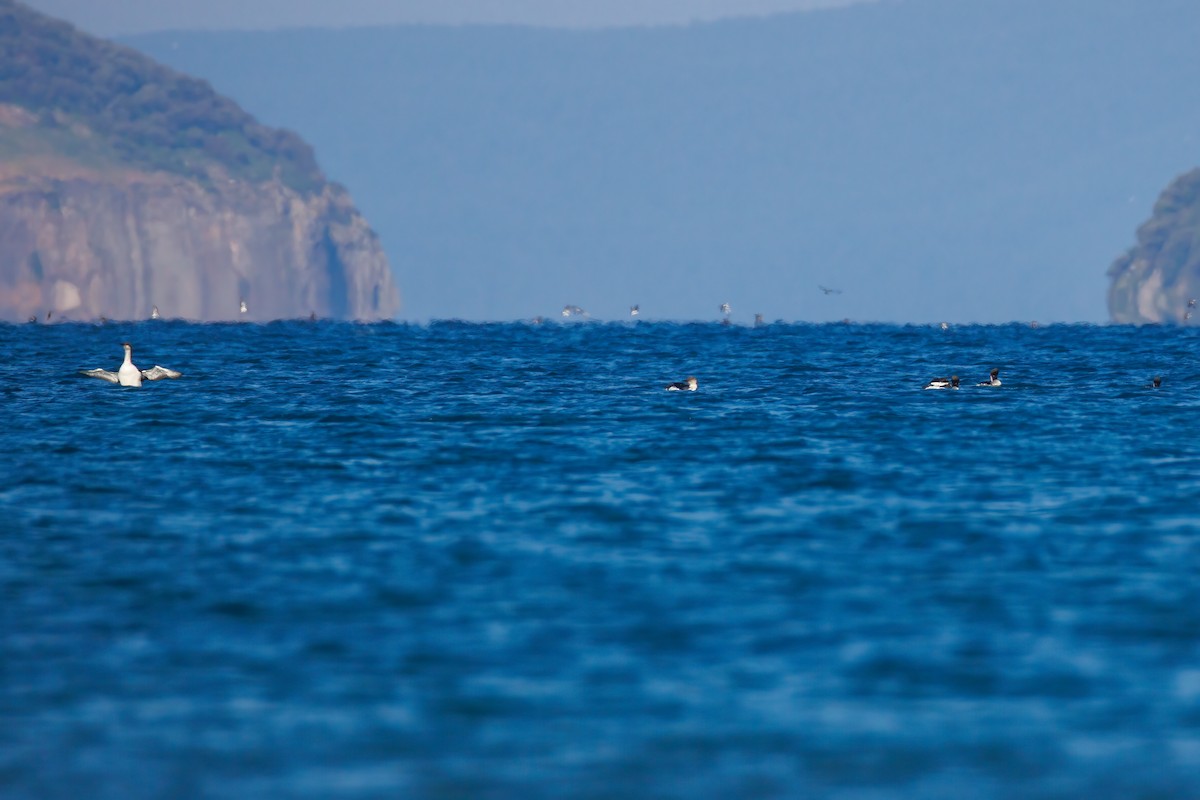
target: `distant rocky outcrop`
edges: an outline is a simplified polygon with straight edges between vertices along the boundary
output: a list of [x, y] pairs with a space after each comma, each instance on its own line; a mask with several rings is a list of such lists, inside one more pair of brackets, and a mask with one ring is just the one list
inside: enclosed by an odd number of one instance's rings
[[172, 71], [133, 51], [89, 36], [11, 0], [0, 0], [0, 319], [21, 320], [50, 314], [55, 319], [143, 319], [157, 307], [162, 316], [209, 321], [317, 316], [368, 320], [394, 317], [399, 309], [399, 295], [378, 240], [343, 188], [324, 179], [308, 146], [292, 133], [266, 128], [204, 83]]
[[1108, 271], [1111, 281], [1108, 296], [1108, 305], [1112, 320], [1121, 323], [1200, 323], [1200, 310], [1195, 301], [1200, 297], [1200, 169], [1195, 169], [1172, 182], [1156, 202], [1151, 218], [1137, 230], [1137, 244], [1114, 262]]

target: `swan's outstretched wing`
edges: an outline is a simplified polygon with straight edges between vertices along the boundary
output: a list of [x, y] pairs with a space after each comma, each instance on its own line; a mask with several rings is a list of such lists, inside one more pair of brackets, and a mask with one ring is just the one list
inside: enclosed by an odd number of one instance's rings
[[117, 372], [110, 371], [102, 369], [92, 369], [90, 370], [81, 370], [79, 374], [87, 376], [98, 378], [114, 383], [119, 383], [119, 378]]
[[153, 381], [165, 378], [175, 379], [181, 377], [183, 373], [157, 365], [156, 364], [153, 368], [140, 370], [144, 379]]

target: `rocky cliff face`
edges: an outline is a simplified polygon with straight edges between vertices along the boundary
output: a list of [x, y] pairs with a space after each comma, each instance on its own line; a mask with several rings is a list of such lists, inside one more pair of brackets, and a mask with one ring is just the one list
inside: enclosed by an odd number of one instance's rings
[[396, 316], [399, 296], [378, 241], [341, 187], [326, 181], [309, 146], [293, 133], [268, 128], [202, 81], [177, 73], [130, 49], [92, 37], [13, 0], [0, 0], [0, 319], [145, 319], [157, 308], [161, 316], [205, 321], [318, 317], [371, 320]]
[[[93, 173], [67, 165], [46, 163], [0, 178], [0, 319], [20, 320], [52, 314], [55, 319], [145, 319], [156, 306], [163, 317], [210, 321], [241, 319], [264, 320], [310, 316], [370, 320], [395, 317], [399, 309], [399, 296], [378, 240], [341, 188], [327, 183], [320, 192], [303, 194], [276, 181], [256, 185], [224, 177], [202, 182], [162, 173], [124, 172]], [[247, 313], [239, 313], [240, 301], [247, 303]]]
[[1178, 178], [1163, 192], [1156, 204], [1151, 218], [1137, 231], [1137, 244], [1113, 263], [1108, 272], [1111, 281], [1108, 296], [1109, 311], [1113, 321], [1121, 323], [1200, 323], [1200, 308], [1195, 304], [1200, 295], [1200, 168]]

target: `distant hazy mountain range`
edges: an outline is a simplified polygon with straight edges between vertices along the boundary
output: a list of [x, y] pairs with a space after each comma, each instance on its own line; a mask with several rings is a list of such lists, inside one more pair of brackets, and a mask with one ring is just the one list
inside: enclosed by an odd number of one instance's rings
[[694, 21], [810, 10], [880, 0], [386, 0], [251, 0], [108, 0], [26, 0], [27, 4], [44, 13], [67, 19], [80, 27], [102, 36], [125, 35], [166, 30], [258, 30], [285, 27], [339, 27], [406, 24], [510, 24], [577, 28], [672, 24], [687, 24]]
[[[1105, 320], [1108, 265], [1129, 247], [1163, 185], [1197, 164], [1200, 141], [1200, 3], [1187, 0], [909, 0], [779, 17], [674, 28], [583, 32], [494, 27], [406, 27], [369, 30], [160, 34], [127, 40], [156, 59], [206, 79], [266, 122], [295, 130], [314, 145], [322, 166], [348, 185], [381, 238], [406, 293], [406, 316], [488, 319], [554, 314], [566, 304], [579, 305], [594, 318], [621, 318], [635, 302], [645, 318], [717, 318], [720, 303], [731, 303], [733, 318], [915, 321]], [[1115, 304], [1113, 316], [1134, 319]]]

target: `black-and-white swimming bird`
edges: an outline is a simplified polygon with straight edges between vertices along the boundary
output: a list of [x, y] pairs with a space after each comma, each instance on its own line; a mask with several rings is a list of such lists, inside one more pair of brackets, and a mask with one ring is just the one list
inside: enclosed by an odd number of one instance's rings
[[1162, 378], [1159, 376], [1154, 376], [1152, 379], [1151, 388], [1160, 388], [1162, 383]]
[[976, 384], [976, 386], [989, 386], [996, 387], [1001, 386], [1001, 382], [998, 377], [999, 370], [997, 368], [993, 368], [990, 372], [990, 376], [989, 380]]
[[696, 391], [698, 387], [698, 381], [694, 376], [690, 376], [684, 381], [672, 383], [665, 387], [667, 391]]
[[123, 363], [116, 372], [100, 369], [82, 370], [81, 374], [102, 379], [114, 383], [130, 387], [140, 387], [143, 380], [155, 381], [165, 378], [175, 379], [183, 376], [180, 372], [157, 365], [151, 368], [143, 370], [138, 369], [132, 362], [132, 347], [130, 343], [123, 343], [125, 355]]
[[926, 384], [924, 388], [925, 390], [935, 389], [939, 390], [946, 389], [952, 389], [956, 390], [960, 388], [960, 381], [958, 376], [954, 375], [949, 378], [937, 378], [933, 379]]

